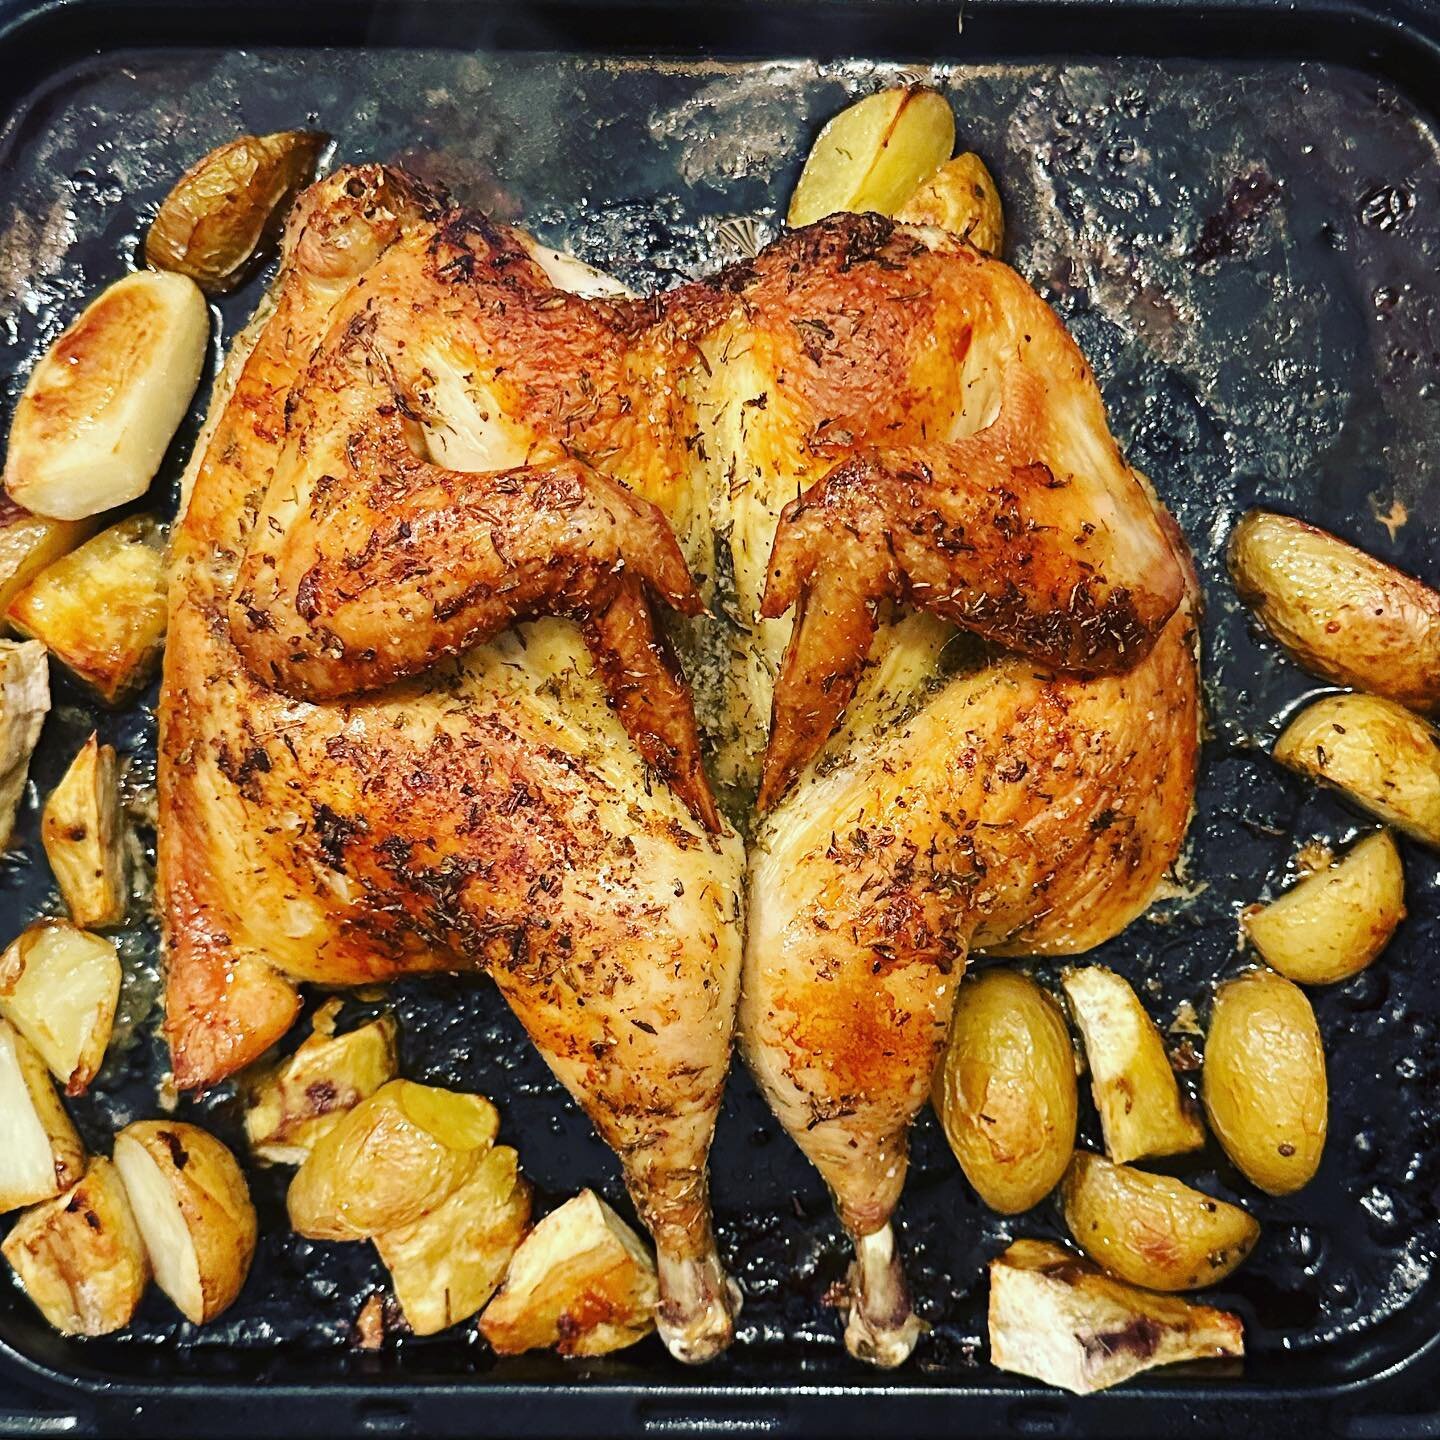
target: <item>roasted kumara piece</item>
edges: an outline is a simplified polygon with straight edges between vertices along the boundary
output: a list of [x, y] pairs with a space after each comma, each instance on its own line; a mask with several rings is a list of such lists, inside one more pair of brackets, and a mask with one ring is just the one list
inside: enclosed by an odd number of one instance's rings
[[44, 646], [33, 641], [19, 643], [0, 639], [0, 847], [8, 848], [28, 778], [30, 761], [50, 707], [49, 670]]

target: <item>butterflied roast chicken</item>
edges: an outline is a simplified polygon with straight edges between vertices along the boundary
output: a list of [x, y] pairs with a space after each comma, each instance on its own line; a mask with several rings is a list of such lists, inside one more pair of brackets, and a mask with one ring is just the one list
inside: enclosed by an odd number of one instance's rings
[[[1116, 451], [1090, 371], [1054, 315], [1011, 270], [944, 232], [843, 215], [786, 235], [752, 261], [652, 299], [632, 299], [387, 168], [346, 168], [307, 190], [290, 219], [276, 283], [226, 365], [177, 523], [161, 719], [160, 887], [169, 955], [167, 1022], [179, 1084], [203, 1087], [251, 1062], [291, 1025], [301, 982], [338, 988], [421, 970], [486, 971], [612, 1148], [658, 1250], [663, 1338], [681, 1359], [706, 1359], [730, 1340], [734, 1305], [711, 1235], [705, 1165], [735, 1032], [778, 1117], [823, 1174], [857, 1248], [848, 1343], [884, 1364], [908, 1355], [916, 1331], [888, 1222], [904, 1178], [906, 1129], [923, 1101], [969, 950], [1071, 953], [1113, 934], [1144, 908], [1182, 837], [1194, 779], [1195, 689], [1185, 568], [1166, 517]], [[707, 678], [694, 702], [671, 643]]]

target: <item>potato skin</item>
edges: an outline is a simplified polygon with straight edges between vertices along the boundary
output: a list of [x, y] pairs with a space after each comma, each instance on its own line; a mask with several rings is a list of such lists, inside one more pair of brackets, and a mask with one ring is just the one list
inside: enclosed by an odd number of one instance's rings
[[1078, 1149], [1066, 1174], [1061, 1193], [1063, 1214], [1073, 1237], [1089, 1256], [1116, 1277], [1155, 1291], [1180, 1291], [1212, 1285], [1232, 1273], [1249, 1254], [1259, 1235], [1260, 1225], [1241, 1208], [1220, 1201], [1167, 1176], [1147, 1173]]
[[1293, 518], [1254, 510], [1241, 519], [1231, 537], [1228, 560], [1235, 587], [1265, 629], [1307, 669], [1323, 678], [1395, 701], [1418, 712], [1433, 715], [1440, 707], [1440, 592], [1326, 532]]
[[970, 1184], [990, 1207], [1006, 1215], [1028, 1210], [1050, 1192], [1063, 1174], [1074, 1147], [1078, 1105], [1074, 1050], [1060, 1009], [1036, 982], [1017, 972], [996, 967], [964, 981], [959, 990], [946, 1048], [933, 1078], [932, 1099], [946, 1136]]
[[1364, 838], [1331, 868], [1307, 876], [1280, 897], [1243, 915], [1242, 922], [1250, 941], [1274, 970], [1300, 984], [1328, 984], [1344, 980], [1368, 967], [1386, 947], [1405, 914], [1403, 865], [1396, 845], [1388, 830]]
[[1315, 1174], [1323, 1153], [1328, 1123], [1328, 1093], [1325, 1057], [1315, 1015], [1303, 990], [1275, 972], [1260, 966], [1223, 983], [1216, 992], [1207, 1039], [1202, 1079], [1203, 1098], [1210, 1124], [1228, 1156], [1255, 1185], [1276, 1196], [1301, 1189]]
[[1004, 235], [1003, 206], [992, 175], [979, 156], [972, 152], [966, 152], [949, 161], [896, 211], [895, 219], [906, 224], [937, 227], [960, 236], [985, 253], [998, 257], [1003, 249]]

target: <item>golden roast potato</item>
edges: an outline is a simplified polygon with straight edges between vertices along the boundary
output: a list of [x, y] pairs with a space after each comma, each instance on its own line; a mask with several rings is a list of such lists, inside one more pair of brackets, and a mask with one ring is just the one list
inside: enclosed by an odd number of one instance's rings
[[52, 1198], [79, 1180], [86, 1170], [86, 1151], [53, 1085], [49, 1071], [40, 1055], [10, 1023], [0, 1018], [0, 1213]]
[[128, 899], [128, 869], [120, 804], [116, 751], [111, 745], [101, 745], [93, 731], [58, 785], [51, 791], [43, 809], [41, 833], [43, 847], [72, 921], [81, 928], [119, 925], [125, 918]]
[[993, 176], [978, 155], [967, 151], [948, 162], [895, 211], [895, 218], [903, 223], [936, 227], [960, 236], [985, 253], [998, 257], [1003, 250], [1004, 234], [1003, 208]]

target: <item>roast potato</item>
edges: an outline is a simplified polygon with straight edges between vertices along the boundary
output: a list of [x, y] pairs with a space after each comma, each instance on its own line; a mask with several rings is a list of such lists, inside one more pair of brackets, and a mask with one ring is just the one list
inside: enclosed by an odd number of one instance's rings
[[988, 169], [978, 155], [967, 151], [942, 165], [938, 172], [895, 211], [895, 218], [903, 223], [937, 227], [960, 236], [985, 253], [998, 256], [1003, 249], [1004, 233], [1003, 209], [997, 187]]
[[1014, 971], [994, 967], [964, 981], [959, 989], [946, 1048], [933, 1078], [932, 1099], [949, 1143], [971, 1185], [991, 1208], [1007, 1215], [1029, 1209], [1053, 1189], [1063, 1174], [1074, 1147], [1078, 1105], [1074, 1054], [1068, 1029], [1056, 1004], [1034, 981]]
[[157, 522], [149, 516], [133, 516], [104, 531], [35, 576], [12, 600], [6, 615], [15, 631], [41, 641], [50, 653], [110, 704], [120, 704], [151, 679], [162, 654], [167, 622], [165, 536]]
[[339, 1037], [327, 1032], [328, 1016], [322, 1011], [315, 1030], [288, 1059], [252, 1077], [247, 1086], [249, 1097], [245, 1118], [247, 1137], [257, 1158], [273, 1163], [300, 1165], [308, 1157], [317, 1141], [337, 1125], [343, 1114], [395, 1077], [397, 1071], [396, 1028], [393, 1018], [384, 1015]]
[[1327, 984], [1343, 980], [1366, 968], [1385, 948], [1405, 913], [1403, 868], [1398, 849], [1389, 831], [1383, 830], [1360, 841], [1340, 862], [1307, 876], [1278, 898], [1243, 915], [1246, 934], [1268, 964], [1287, 978], [1303, 984]]
[[49, 671], [44, 647], [32, 641], [20, 643], [0, 639], [0, 850], [8, 848], [13, 837], [14, 824], [28, 779], [29, 764], [50, 707]]
[[0, 955], [0, 1013], [26, 1037], [70, 1095], [83, 1094], [99, 1069], [110, 1041], [122, 980], [120, 961], [111, 942], [61, 920], [46, 920], [29, 927]]
[[1238, 1316], [1168, 1295], [1153, 1294], [1102, 1274], [1093, 1264], [1054, 1244], [1022, 1238], [991, 1262], [988, 1326], [992, 1362], [1000, 1369], [1025, 1375], [1081, 1395], [1113, 1386], [1151, 1367], [1188, 1360], [1243, 1356], [1243, 1329]]
[[148, 489], [195, 392], [206, 355], [210, 312], [195, 282], [179, 275], [142, 272], [125, 277], [101, 293], [57, 339], [33, 370], [13, 417], [3, 477], [5, 489], [17, 504], [41, 516], [70, 521], [82, 520], [135, 499]]
[[17, 593], [37, 573], [60, 558], [95, 533], [100, 522], [95, 518], [73, 521], [57, 520], [34, 514], [18, 504], [7, 494], [0, 493], [0, 616]]
[[1249, 1254], [1259, 1236], [1259, 1224], [1239, 1207], [1220, 1201], [1171, 1177], [1143, 1172], [1080, 1149], [1076, 1151], [1061, 1190], [1064, 1219], [1074, 1239], [1094, 1261], [1116, 1277], [1152, 1290], [1175, 1291], [1206, 1287], [1228, 1276]]
[[1381, 696], [1423, 713], [1433, 714], [1440, 705], [1440, 593], [1338, 538], [1296, 519], [1253, 510], [1238, 523], [1229, 546], [1229, 565], [1237, 590], [1267, 631], [1308, 670], [1330, 681]]
[[163, 202], [146, 236], [145, 260], [156, 269], [184, 274], [211, 293], [223, 293], [243, 279], [267, 235], [276, 231], [286, 204], [314, 174], [316, 161], [328, 138], [316, 132], [292, 130], [260, 136], [244, 135], [209, 152], [185, 172]]
[[948, 101], [935, 91], [911, 85], [872, 94], [844, 109], [827, 123], [813, 144], [789, 206], [788, 223], [793, 227], [808, 225], [838, 211], [893, 213], [951, 157], [955, 142], [954, 116]]
[[444, 1201], [473, 1175], [498, 1134], [499, 1114], [486, 1098], [394, 1079], [345, 1114], [329, 1132], [318, 1139], [290, 1185], [287, 1203], [293, 1229], [311, 1238], [335, 1240], [366, 1239], [415, 1224]]
[[1207, 1039], [1203, 1072], [1203, 1097], [1210, 1125], [1230, 1159], [1255, 1185], [1276, 1196], [1291, 1193], [1309, 1182], [1319, 1166], [1326, 1140], [1328, 1101], [1326, 1066], [1321, 1038], [1310, 1002], [1298, 987], [1274, 971], [1258, 967], [1223, 983], [1216, 992]]
[[1183, 1099], [1160, 1034], [1130, 985], [1121, 977], [1102, 965], [1067, 969], [1061, 979], [1083, 1038], [1095, 1104], [1100, 1116], [1106, 1151], [1117, 1164], [1144, 1157], [1168, 1155], [1196, 1150], [1204, 1144], [1204, 1126]]
[[197, 1325], [213, 1320], [233, 1303], [247, 1277], [256, 1246], [258, 1221], [240, 1165], [224, 1144], [199, 1126], [173, 1121], [141, 1121], [128, 1126], [115, 1139], [114, 1158], [134, 1211], [157, 1283], [187, 1319]]
[[53, 1085], [43, 1060], [29, 1043], [6, 1021], [0, 1018], [0, 1213], [52, 1198], [79, 1180], [87, 1167], [83, 1145]]
[[511, 1354], [551, 1345], [564, 1355], [597, 1356], [631, 1345], [652, 1331], [659, 1296], [655, 1265], [640, 1237], [598, 1196], [586, 1189], [541, 1220], [525, 1239], [512, 1261], [502, 1289], [482, 1315], [480, 1329], [498, 1353]]
[[121, 1179], [110, 1161], [97, 1156], [82, 1179], [63, 1194], [22, 1214], [0, 1248], [30, 1298], [50, 1324], [63, 1334], [93, 1336], [112, 1333], [129, 1323], [151, 1277], [148, 1256]]
[[491, 1299], [528, 1228], [531, 1202], [530, 1187], [519, 1175], [517, 1153], [509, 1146], [496, 1146], [488, 1151], [468, 1180], [419, 1220], [402, 1228], [377, 1235], [373, 1243], [390, 1274], [395, 1294], [406, 1320], [415, 1334], [431, 1335], [472, 1317]]
[[72, 921], [82, 927], [116, 926], [125, 919], [128, 897], [128, 870], [124, 832], [120, 810], [116, 752], [111, 745], [101, 745], [93, 732], [45, 803], [42, 819], [42, 844]]
[[1291, 721], [1274, 746], [1274, 759], [1295, 771], [1339, 788], [1366, 810], [1430, 847], [1440, 847], [1440, 737], [1433, 727], [1393, 701], [1367, 695], [1351, 694], [1326, 697], [1305, 708]]

